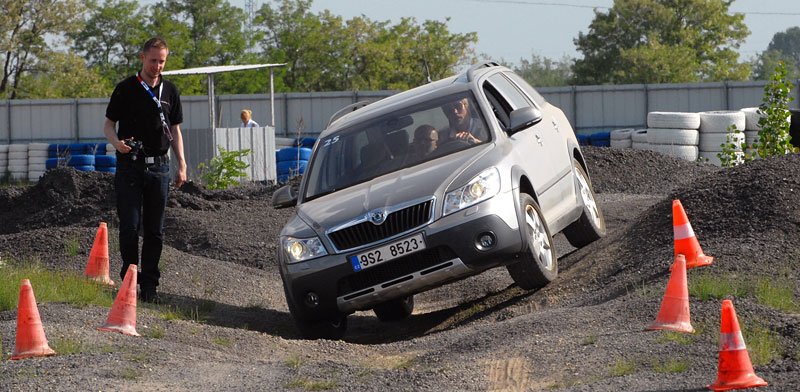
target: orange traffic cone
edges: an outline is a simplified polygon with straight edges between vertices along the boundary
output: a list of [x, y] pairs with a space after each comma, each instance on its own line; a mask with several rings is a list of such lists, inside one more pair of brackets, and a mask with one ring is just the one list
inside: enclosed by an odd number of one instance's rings
[[719, 391], [765, 386], [769, 384], [756, 375], [752, 366], [739, 325], [737, 316], [731, 300], [723, 300], [722, 305], [720, 332], [720, 346], [718, 368], [718, 377], [714, 384], [708, 386], [710, 390]]
[[137, 266], [132, 263], [129, 267], [105, 324], [97, 329], [101, 331], [116, 332], [128, 335], [136, 336], [140, 336], [136, 330], [136, 318], [137, 296], [136, 288], [137, 284]]
[[35, 298], [31, 284], [28, 279], [23, 279], [21, 285], [18, 306], [18, 314], [15, 351], [13, 353], [11, 359], [16, 360], [32, 357], [47, 356], [51, 356], [57, 353], [49, 347], [43, 328]]
[[714, 259], [713, 257], [704, 255], [683, 207], [679, 200], [673, 200], [672, 208], [673, 218], [674, 248], [674, 255], [682, 254], [686, 256], [686, 268], [691, 268], [710, 265]]
[[107, 226], [106, 222], [101, 222], [98, 228], [85, 270], [85, 276], [86, 276], [98, 282], [110, 285], [116, 284], [110, 279], [109, 268], [108, 236], [107, 231]]
[[674, 263], [671, 269], [671, 275], [667, 285], [666, 291], [662, 301], [661, 307], [655, 321], [648, 326], [645, 330], [669, 330], [688, 333], [693, 333], [694, 329], [690, 322], [689, 297], [688, 293], [686, 263], [684, 255], [677, 255]]

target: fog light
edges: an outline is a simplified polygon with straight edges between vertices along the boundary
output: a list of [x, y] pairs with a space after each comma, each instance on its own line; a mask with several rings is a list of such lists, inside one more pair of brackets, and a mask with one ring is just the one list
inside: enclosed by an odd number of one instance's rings
[[491, 232], [480, 233], [476, 239], [475, 245], [477, 249], [482, 250], [487, 250], [493, 248], [496, 244], [496, 239], [495, 235]]
[[313, 308], [319, 305], [319, 298], [317, 294], [313, 292], [310, 292], [306, 294], [305, 301], [305, 305], [310, 308]]

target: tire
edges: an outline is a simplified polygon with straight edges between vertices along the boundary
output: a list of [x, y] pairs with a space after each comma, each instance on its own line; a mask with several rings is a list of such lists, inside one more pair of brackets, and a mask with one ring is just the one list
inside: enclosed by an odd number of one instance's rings
[[734, 133], [701, 133], [700, 138], [699, 147], [700, 151], [713, 152], [723, 151], [721, 145], [727, 143], [730, 134], [730, 139], [736, 146], [735, 151], [741, 151], [741, 143], [745, 141], [746, 139], [744, 132], [736, 132]]
[[94, 166], [95, 162], [95, 155], [71, 155], [67, 161], [67, 166], [85, 166], [89, 165]]
[[95, 171], [95, 166], [93, 165], [80, 165], [78, 166], [69, 166], [76, 170], [81, 171]]
[[647, 150], [651, 149], [649, 148], [650, 144], [645, 142], [639, 143], [641, 142], [632, 142], [631, 148], [637, 150]]
[[692, 129], [698, 129], [701, 124], [700, 116], [696, 113], [682, 112], [662, 112], [654, 111], [647, 114], [647, 126], [651, 128]]
[[576, 190], [583, 206], [583, 211], [581, 217], [563, 230], [563, 233], [570, 244], [577, 248], [583, 247], [605, 236], [606, 232], [606, 226], [603, 214], [596, 202], [590, 178], [579, 162], [573, 160], [573, 169], [576, 176]]
[[524, 230], [526, 240], [524, 249], [519, 256], [519, 260], [506, 267], [511, 277], [518, 286], [525, 290], [531, 290], [543, 287], [556, 278], [558, 273], [558, 265], [552, 236], [537, 202], [528, 194], [520, 193], [520, 207], [524, 220], [521, 224], [520, 230]]
[[735, 126], [738, 131], [744, 131], [746, 125], [745, 114], [741, 111], [708, 111], [706, 112], [700, 112], [700, 127], [699, 129], [701, 133], [724, 133], [728, 132], [728, 127], [732, 125]]
[[687, 145], [696, 146], [699, 141], [699, 131], [692, 129], [681, 129], [659, 128], [649, 128], [647, 134], [647, 142], [651, 144], [676, 145]]
[[741, 110], [745, 115], [745, 131], [757, 131], [762, 130], [758, 123], [762, 116], [759, 111], [759, 107], [749, 107], [747, 108], [742, 108]]
[[28, 158], [28, 152], [26, 151], [10, 151], [8, 154], [8, 159], [23, 159], [27, 160]]
[[28, 180], [31, 182], [38, 182], [39, 179], [44, 175], [44, 171], [29, 171], [28, 174]]
[[0, 145], [0, 153], [7, 153], [9, 150], [9, 145]]
[[112, 167], [116, 166], [116, 156], [112, 155], [96, 155], [95, 158], [95, 166], [98, 167]]
[[636, 129], [631, 135], [631, 139], [633, 143], [646, 143], [647, 141], [647, 129]]
[[630, 140], [632, 134], [635, 130], [632, 128], [625, 128], [627, 129], [622, 129], [612, 130], [610, 133], [610, 140]]
[[307, 165], [307, 161], [283, 161], [276, 164], [276, 171], [278, 175], [300, 174], [304, 173]]
[[691, 145], [677, 145], [655, 144], [651, 144], [648, 149], [662, 154], [689, 161], [697, 161], [699, 151], [697, 146]]
[[610, 147], [613, 148], [621, 149], [630, 148], [632, 147], [632, 141], [629, 139], [623, 140], [619, 140], [611, 139], [610, 142]]
[[44, 143], [29, 143], [28, 146], [28, 151], [48, 151], [49, 145], [50, 144]]
[[29, 150], [27, 154], [28, 157], [35, 158], [47, 158], [49, 154], [50, 153], [46, 150]]
[[310, 148], [300, 147], [291, 147], [287, 148], [284, 148], [278, 151], [276, 155], [276, 161], [278, 162], [301, 161], [305, 161], [309, 160], [312, 151]]
[[8, 148], [8, 152], [17, 152], [22, 151], [27, 152], [28, 150], [28, 145], [26, 144], [10, 144]]
[[46, 164], [42, 162], [43, 163], [29, 163], [28, 166], [28, 171], [31, 172], [44, 172], [47, 168], [46, 169]]
[[745, 138], [746, 144], [751, 145], [754, 143], [759, 141], [759, 131], [745, 131], [744, 134], [745, 134]]
[[398, 298], [385, 302], [374, 307], [373, 311], [379, 320], [383, 322], [388, 322], [404, 320], [412, 314], [414, 306], [414, 299], [413, 295], [401, 298]]
[[46, 170], [47, 169], [49, 169], [56, 168], [60, 166], [66, 166], [66, 158], [48, 158], [45, 163]]
[[321, 339], [340, 340], [345, 334], [347, 327], [347, 315], [341, 315], [333, 320], [314, 321], [302, 320], [298, 318], [294, 302], [290, 299], [284, 283], [284, 292], [288, 307], [296, 326], [303, 338], [312, 340], [317, 339]]

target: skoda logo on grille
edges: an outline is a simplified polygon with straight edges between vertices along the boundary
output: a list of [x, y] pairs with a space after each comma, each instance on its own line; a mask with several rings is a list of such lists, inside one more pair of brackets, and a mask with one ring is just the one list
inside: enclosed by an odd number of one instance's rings
[[376, 225], [380, 225], [381, 224], [385, 221], [386, 217], [387, 214], [383, 211], [373, 211], [368, 214], [368, 217], [369, 221]]

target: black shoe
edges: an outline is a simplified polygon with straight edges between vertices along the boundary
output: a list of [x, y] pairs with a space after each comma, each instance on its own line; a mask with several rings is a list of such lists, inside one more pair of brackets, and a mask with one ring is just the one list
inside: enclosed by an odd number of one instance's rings
[[144, 302], [158, 304], [162, 303], [162, 300], [155, 288], [144, 287], [140, 289], [139, 295], [139, 299]]

